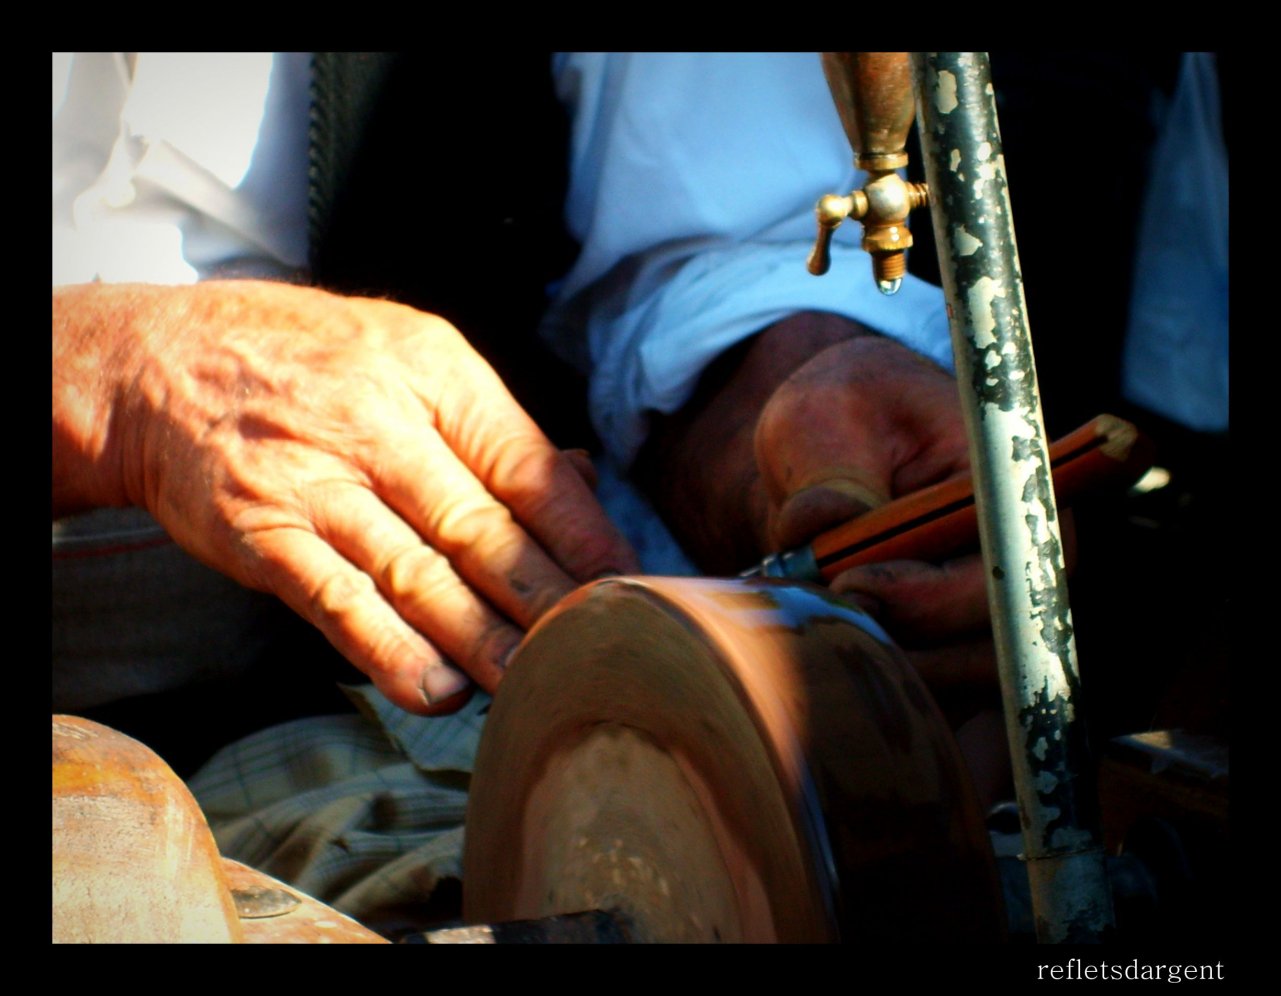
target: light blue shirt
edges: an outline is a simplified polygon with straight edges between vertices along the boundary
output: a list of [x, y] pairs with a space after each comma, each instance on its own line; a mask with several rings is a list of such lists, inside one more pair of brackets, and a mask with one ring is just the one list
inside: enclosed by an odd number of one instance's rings
[[1229, 423], [1228, 162], [1222, 135], [1220, 97], [1211, 53], [1185, 53], [1178, 85], [1157, 141], [1140, 227], [1130, 317], [1124, 356], [1124, 387], [1126, 398], [1191, 428], [1204, 431], [1225, 431]]
[[648, 412], [675, 412], [689, 398], [703, 369], [725, 349], [799, 310], [822, 310], [853, 318], [952, 369], [952, 354], [941, 290], [909, 276], [896, 296], [885, 297], [875, 287], [857, 223], [849, 222], [836, 231], [831, 272], [820, 279], [807, 272], [806, 261], [815, 236], [814, 204], [825, 193], [847, 194], [862, 182], [815, 53], [570, 53], [557, 55], [554, 66], [557, 91], [572, 113], [571, 179], [566, 211], [570, 231], [582, 244], [582, 253], [561, 286], [543, 329], [552, 345], [591, 376], [591, 412], [598, 434], [619, 466], [629, 466], [646, 437]]

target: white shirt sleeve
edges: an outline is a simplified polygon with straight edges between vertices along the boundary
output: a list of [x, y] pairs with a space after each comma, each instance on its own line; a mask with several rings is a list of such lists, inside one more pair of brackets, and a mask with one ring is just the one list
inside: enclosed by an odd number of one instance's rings
[[592, 419], [612, 458], [628, 467], [646, 438], [648, 412], [674, 412], [689, 398], [704, 367], [728, 347], [799, 310], [822, 310], [848, 316], [951, 368], [952, 358], [942, 291], [909, 276], [896, 296], [880, 295], [870, 275], [870, 259], [858, 248], [861, 226], [849, 222], [837, 230], [831, 273], [816, 279], [804, 266], [815, 236], [814, 203], [825, 193], [847, 193], [862, 183], [815, 53], [630, 54], [574, 53], [556, 56], [557, 91], [572, 113], [571, 179], [566, 209], [570, 232], [582, 243], [581, 255], [559, 289], [542, 331], [553, 345], [590, 374]]
[[309, 56], [303, 53], [82, 53], [53, 56], [53, 284], [135, 281], [184, 284], [216, 276], [241, 275], [291, 278], [306, 265], [307, 135]]

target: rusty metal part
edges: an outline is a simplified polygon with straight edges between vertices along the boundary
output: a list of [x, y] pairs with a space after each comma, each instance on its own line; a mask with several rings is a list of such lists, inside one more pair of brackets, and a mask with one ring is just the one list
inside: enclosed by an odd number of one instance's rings
[[234, 897], [240, 894], [278, 894], [291, 897], [292, 905], [274, 915], [242, 916], [240, 923], [245, 944], [387, 944], [387, 939], [368, 929], [349, 917], [266, 874], [228, 858], [223, 858], [223, 870]]
[[194, 798], [165, 762], [146, 746], [108, 727], [78, 717], [55, 715], [52, 721], [53, 796], [52, 817], [52, 937], [55, 942], [90, 943], [236, 942], [244, 939], [213, 836]]
[[623, 913], [641, 941], [993, 940], [1004, 931], [999, 892], [981, 813], [951, 735], [919, 678], [873, 620], [819, 588], [765, 580], [616, 578], [583, 587], [543, 618], [521, 645], [491, 708], [473, 772], [464, 858], [464, 916], [468, 922], [497, 923], [609, 908]]
[[53, 889], [52, 934], [54, 942], [95, 943], [387, 943], [349, 918], [265, 874], [219, 855], [214, 838], [194, 798], [179, 778], [153, 750], [111, 728], [76, 716], [53, 716]]
[[1007, 727], [1039, 939], [1048, 942], [1100, 940], [1113, 927], [1113, 918], [1100, 839], [1096, 794], [1086, 775], [1090, 770], [1062, 548], [988, 61], [983, 53], [915, 53], [913, 57], [921, 140], [971, 457]]
[[[864, 564], [901, 559], [938, 560], [977, 546], [978, 532], [972, 477], [965, 474], [906, 495], [821, 534], [804, 547], [772, 555], [739, 576], [785, 577], [819, 583], [829, 583], [845, 570]], [[1051, 445], [1049, 454], [1057, 503], [1062, 507], [1098, 489], [1133, 483], [1151, 464], [1154, 451], [1150, 441], [1132, 424], [1114, 416], [1101, 415]]]
[[807, 265], [811, 273], [822, 275], [830, 266], [830, 241], [835, 230], [847, 216], [863, 222], [863, 248], [872, 255], [874, 278], [884, 293], [895, 293], [906, 271], [905, 251], [912, 246], [912, 236], [906, 223], [910, 210], [928, 203], [928, 187], [906, 182], [895, 171], [907, 165], [906, 141], [914, 116], [910, 64], [907, 53], [822, 53], [823, 68], [850, 145], [856, 154], [855, 165], [869, 175], [863, 189], [845, 197], [826, 195], [817, 204], [818, 235]]
[[298, 907], [301, 902], [298, 897], [283, 889], [258, 886], [252, 886], [244, 888], [233, 888], [231, 894], [238, 916], [242, 919], [259, 919], [280, 916]]

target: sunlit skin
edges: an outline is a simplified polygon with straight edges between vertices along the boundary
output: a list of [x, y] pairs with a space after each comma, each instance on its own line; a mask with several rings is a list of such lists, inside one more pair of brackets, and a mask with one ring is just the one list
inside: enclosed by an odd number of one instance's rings
[[[492, 692], [524, 630], [578, 584], [604, 573], [637, 573], [637, 561], [590, 494], [590, 460], [554, 449], [449, 323], [388, 301], [346, 298], [285, 284], [236, 281], [181, 287], [95, 285], [54, 291], [53, 513], [129, 503], [146, 508], [195, 556], [250, 587], [274, 593], [313, 623], [396, 704], [419, 713], [443, 712], [460, 704], [472, 681]], [[679, 416], [659, 420], [641, 470], [666, 517], [706, 571], [728, 574], [886, 501], [951, 475], [968, 466], [955, 380], [911, 351], [837, 316], [807, 312], [765, 329]], [[899, 562], [852, 569], [832, 584], [881, 619], [940, 696], [994, 687], [982, 564], [976, 555], [938, 564]]]
[[492, 692], [524, 630], [577, 584], [602, 574], [636, 572], [635, 557], [592, 497], [581, 454], [565, 455], [552, 446], [455, 328], [441, 319], [388, 301], [338, 297], [319, 290], [269, 282], [235, 281], [180, 287], [93, 285], [55, 289], [53, 296], [53, 515], [128, 503], [147, 509], [191, 554], [249, 587], [274, 593], [314, 625], [394, 703], [423, 714], [456, 705], [471, 681]]

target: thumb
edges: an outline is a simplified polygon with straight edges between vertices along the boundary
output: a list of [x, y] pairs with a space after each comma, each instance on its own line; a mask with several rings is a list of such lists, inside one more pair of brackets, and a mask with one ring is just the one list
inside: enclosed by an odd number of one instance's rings
[[769, 538], [774, 549], [786, 549], [800, 545], [825, 530], [836, 526], [886, 503], [888, 497], [882, 489], [866, 479], [866, 474], [856, 468], [842, 467], [821, 467], [812, 479], [803, 483], [770, 509]]

